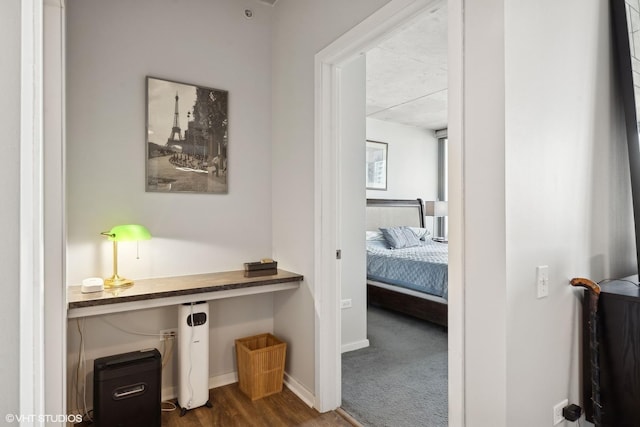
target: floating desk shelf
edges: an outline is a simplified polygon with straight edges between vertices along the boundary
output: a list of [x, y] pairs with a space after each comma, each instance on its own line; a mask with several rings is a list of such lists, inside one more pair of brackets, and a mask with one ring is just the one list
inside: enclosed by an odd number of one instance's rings
[[300, 282], [304, 279], [302, 275], [278, 269], [276, 274], [254, 277], [245, 277], [243, 270], [203, 274], [136, 280], [133, 286], [125, 289], [105, 290], [101, 292], [82, 294], [79, 285], [69, 286], [67, 290], [68, 311], [67, 318], [73, 318], [84, 317], [128, 311], [167, 306], [199, 301], [203, 301], [294, 289], [298, 288]]

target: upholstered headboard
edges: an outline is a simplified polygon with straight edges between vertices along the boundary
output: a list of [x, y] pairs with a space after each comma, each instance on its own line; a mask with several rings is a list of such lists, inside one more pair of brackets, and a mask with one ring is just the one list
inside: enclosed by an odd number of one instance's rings
[[371, 231], [376, 231], [381, 227], [403, 226], [424, 227], [424, 221], [423, 202], [420, 198], [413, 200], [383, 199], [367, 199], [366, 216], [366, 230]]

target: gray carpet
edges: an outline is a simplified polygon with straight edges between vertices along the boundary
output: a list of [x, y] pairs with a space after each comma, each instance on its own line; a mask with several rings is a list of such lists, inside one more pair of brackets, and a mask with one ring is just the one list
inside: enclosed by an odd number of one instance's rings
[[442, 427], [448, 425], [447, 376], [447, 333], [443, 327], [371, 306], [368, 310], [368, 336], [371, 347], [342, 354], [342, 408], [365, 426], [380, 427], [420, 426], [425, 427]]

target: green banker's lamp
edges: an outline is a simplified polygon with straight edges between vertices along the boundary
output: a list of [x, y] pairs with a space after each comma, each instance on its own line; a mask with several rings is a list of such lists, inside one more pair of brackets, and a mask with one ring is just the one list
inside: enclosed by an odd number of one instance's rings
[[99, 233], [102, 235], [107, 236], [110, 241], [113, 241], [113, 275], [104, 281], [104, 288], [118, 288], [127, 287], [133, 285], [133, 281], [122, 277], [118, 275], [118, 270], [117, 266], [118, 258], [117, 248], [118, 242], [127, 241], [134, 241], [147, 240], [151, 238], [150, 232], [143, 225], [128, 224], [130, 225], [120, 225], [113, 227], [110, 231]]

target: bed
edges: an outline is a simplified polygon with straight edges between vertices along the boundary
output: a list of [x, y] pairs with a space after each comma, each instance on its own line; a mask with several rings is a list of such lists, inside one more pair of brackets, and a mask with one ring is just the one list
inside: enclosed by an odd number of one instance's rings
[[369, 304], [393, 310], [441, 325], [447, 326], [448, 266], [448, 243], [435, 242], [428, 236], [422, 238], [419, 245], [396, 249], [390, 249], [387, 241], [380, 237], [380, 229], [387, 229], [395, 227], [412, 227], [416, 233], [424, 232], [424, 219], [422, 199], [408, 200], [367, 199], [367, 298]]

